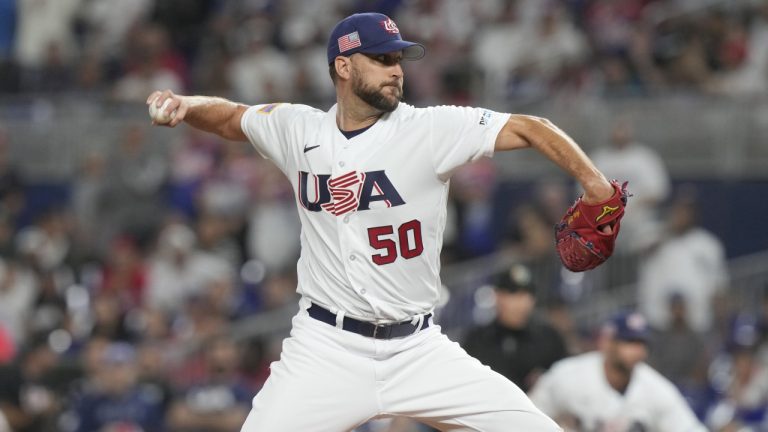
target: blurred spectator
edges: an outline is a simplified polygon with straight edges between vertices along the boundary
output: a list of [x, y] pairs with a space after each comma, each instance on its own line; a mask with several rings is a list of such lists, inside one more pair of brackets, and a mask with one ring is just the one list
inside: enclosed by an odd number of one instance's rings
[[133, 239], [126, 236], [115, 238], [108, 253], [107, 261], [103, 269], [101, 285], [96, 292], [118, 299], [125, 308], [141, 307], [144, 303], [144, 293], [147, 281], [147, 271], [142, 258], [141, 252]]
[[18, 17], [15, 50], [17, 60], [23, 67], [32, 69], [42, 67], [51, 51], [57, 51], [64, 61], [68, 63], [73, 60], [77, 52], [73, 23], [81, 0], [17, 0]]
[[16, 219], [23, 209], [25, 202], [24, 188], [26, 184], [19, 170], [19, 167], [13, 163], [10, 151], [10, 137], [8, 131], [0, 124], [0, 209], [10, 217], [11, 222], [15, 228]]
[[169, 426], [174, 430], [181, 432], [221, 432], [235, 430], [241, 426], [249, 412], [252, 395], [252, 391], [243, 385], [244, 380], [239, 371], [241, 354], [233, 340], [226, 337], [218, 337], [207, 344], [203, 351], [205, 356], [205, 375], [200, 382], [195, 383], [174, 401], [168, 415]]
[[297, 300], [296, 287], [297, 284], [295, 272], [273, 273], [266, 278], [261, 287], [262, 300], [262, 306], [264, 310], [273, 310], [289, 304]]
[[200, 40], [205, 33], [204, 29], [206, 21], [213, 13], [217, 7], [222, 7], [222, 2], [215, 0], [199, 0], [192, 2], [185, 0], [152, 0], [152, 20], [167, 30], [173, 45], [179, 47], [186, 58], [193, 58]]
[[598, 54], [615, 54], [629, 51], [632, 40], [633, 26], [641, 19], [643, 8], [649, 1], [643, 0], [595, 0], [588, 3], [584, 11], [585, 19], [585, 26]]
[[173, 365], [170, 360], [172, 357], [168, 351], [168, 347], [167, 343], [152, 341], [150, 342], [142, 342], [136, 345], [137, 355], [137, 359], [138, 381], [140, 385], [153, 391], [161, 395], [162, 412], [167, 413], [173, 398], [173, 390], [168, 375], [168, 371]]
[[149, 94], [158, 89], [169, 89], [175, 92], [181, 92], [184, 87], [182, 75], [186, 68], [183, 60], [171, 50], [166, 30], [162, 27], [149, 25], [138, 29], [132, 33], [131, 45], [128, 51], [130, 54], [127, 74], [116, 83], [113, 95], [120, 100], [139, 102], [144, 102]]
[[674, 12], [662, 17], [654, 31], [653, 46], [653, 54], [655, 62], [662, 69], [665, 83], [679, 89], [697, 90], [710, 79], [712, 71], [707, 63], [705, 39], [709, 36], [697, 26], [698, 22], [693, 16]]
[[768, 367], [756, 356], [760, 336], [755, 316], [740, 314], [733, 318], [730, 333], [726, 342], [725, 351], [713, 360], [710, 370], [711, 384], [718, 398], [707, 413], [707, 421], [712, 430], [726, 432], [742, 430], [764, 430], [768, 423]]
[[159, 224], [162, 213], [162, 197], [160, 193], [167, 174], [167, 166], [162, 157], [147, 147], [146, 130], [137, 124], [125, 130], [117, 152], [110, 159], [107, 164], [108, 176], [104, 201], [104, 205], [107, 211], [104, 217], [111, 221], [110, 227], [113, 231], [109, 238], [118, 233], [126, 233], [145, 239]]
[[257, 391], [261, 389], [266, 381], [270, 372], [269, 367], [271, 362], [274, 360], [267, 351], [267, 347], [263, 339], [259, 337], [252, 337], [242, 342], [238, 343], [238, 345], [242, 351], [241, 358], [241, 371], [243, 380], [251, 390]]
[[0, 259], [14, 258], [16, 252], [14, 243], [15, 239], [15, 228], [12, 220], [10, 214], [6, 212], [0, 207]]
[[207, 284], [222, 278], [231, 278], [232, 270], [226, 262], [215, 256], [197, 249], [195, 235], [193, 231], [181, 224], [170, 224], [159, 235], [156, 252], [154, 256], [148, 260], [147, 299], [149, 306], [167, 311], [172, 313], [180, 310], [189, 298], [202, 295]]
[[149, 342], [161, 344], [170, 341], [173, 336], [171, 325], [171, 318], [168, 313], [160, 309], [145, 308], [137, 312], [138, 324], [137, 326], [141, 333], [143, 342]]
[[594, 152], [591, 157], [596, 166], [610, 179], [615, 179], [621, 182], [628, 181], [628, 189], [631, 194], [631, 211], [627, 211], [621, 223], [621, 231], [622, 241], [617, 242], [617, 247], [628, 252], [637, 252], [649, 246], [649, 241], [653, 241], [658, 235], [660, 229], [658, 221], [658, 207], [668, 195], [670, 187], [669, 175], [660, 156], [651, 148], [636, 141], [633, 136], [633, 128], [628, 118], [619, 118], [612, 131], [610, 147], [603, 147]]
[[38, 216], [36, 223], [21, 230], [18, 234], [16, 239], [18, 252], [35, 270], [49, 272], [57, 270], [64, 264], [70, 254], [72, 245], [71, 238], [71, 225], [63, 209], [54, 208], [45, 211]]
[[4, 323], [0, 321], [0, 366], [10, 362], [15, 358], [16, 352], [16, 343], [6, 329]]
[[250, 198], [255, 192], [258, 176], [256, 172], [257, 167], [252, 156], [248, 154], [248, 147], [240, 142], [227, 141], [223, 143], [219, 148], [218, 160], [211, 173], [205, 180], [200, 190], [199, 203], [199, 210], [205, 213], [227, 218], [233, 222], [242, 223], [247, 213]]
[[496, 231], [498, 224], [495, 218], [495, 203], [493, 199], [496, 188], [496, 168], [490, 160], [486, 159], [481, 160], [459, 168], [452, 178], [452, 193], [455, 201], [457, 229], [456, 247], [459, 259], [467, 259], [488, 254], [495, 251], [498, 245], [498, 235]]
[[[210, 339], [226, 332], [230, 323], [226, 310], [222, 310], [218, 305], [211, 304], [206, 296], [200, 295], [196, 295], [187, 298], [181, 310], [173, 324], [174, 335], [177, 340], [189, 346], [197, 346]], [[190, 374], [185, 370], [184, 377], [189, 378]]]
[[555, 3], [549, 3], [546, 7], [534, 6], [537, 2], [507, 2], [498, 22], [479, 35], [475, 48], [474, 58], [485, 75], [486, 94], [509, 87], [517, 96], [545, 96], [549, 91], [549, 87], [569, 69], [585, 60], [588, 50], [583, 32], [572, 24], [567, 12]]
[[87, 26], [87, 32], [84, 47], [87, 52], [98, 55], [100, 58], [117, 59], [125, 47], [125, 40], [131, 29], [147, 17], [155, 0], [135, 0], [127, 2], [120, 0], [81, 0], [82, 4], [80, 8], [79, 15], [83, 25]]
[[10, 427], [10, 431], [23, 432], [35, 432], [45, 430], [55, 430], [55, 416], [60, 408], [61, 401], [52, 389], [51, 372], [56, 365], [59, 357], [51, 348], [48, 343], [47, 333], [34, 338], [27, 344], [23, 348], [15, 362], [6, 366], [0, 366], [0, 425], [5, 421]]
[[80, 173], [74, 179], [72, 190], [72, 201], [71, 206], [76, 225], [77, 242], [89, 252], [101, 251], [105, 245], [104, 234], [100, 228], [104, 219], [106, 211], [104, 207], [104, 196], [107, 181], [106, 160], [100, 153], [91, 153], [85, 157], [80, 168]]
[[728, 276], [723, 245], [715, 236], [697, 225], [697, 204], [692, 190], [682, 190], [673, 202], [670, 209], [666, 229], [659, 243], [642, 262], [639, 272], [638, 288], [639, 304], [653, 326], [658, 329], [667, 329], [670, 325], [670, 317], [667, 302], [671, 295], [678, 294], [684, 299], [689, 327], [698, 332], [704, 332], [711, 328], [713, 317], [713, 301], [724, 293], [728, 283]]
[[38, 281], [38, 288], [32, 311], [27, 317], [27, 332], [31, 334], [39, 334], [53, 331], [57, 329], [64, 328], [70, 324], [70, 317], [68, 311], [67, 304], [63, 294], [65, 282], [69, 282], [65, 272], [36, 272], [35, 275]]
[[670, 318], [670, 327], [658, 332], [652, 338], [652, 348], [649, 364], [679, 387], [694, 390], [700, 390], [706, 382], [706, 368], [710, 358], [707, 348], [701, 335], [689, 327], [687, 316], [686, 303], [681, 295], [675, 293], [670, 296], [668, 303]]
[[511, 76], [512, 72], [517, 70], [523, 63], [523, 54], [532, 37], [529, 24], [524, 22], [519, 18], [515, 1], [503, 1], [504, 9], [495, 15], [493, 22], [486, 23], [480, 32], [476, 34], [473, 46], [472, 58], [484, 76], [484, 97], [505, 88]]
[[92, 325], [90, 333], [91, 337], [102, 337], [111, 341], [132, 341], [133, 337], [126, 325], [125, 318], [125, 311], [122, 306], [121, 299], [113, 293], [103, 293], [93, 297], [91, 300]]
[[581, 31], [574, 27], [568, 14], [561, 6], [552, 2], [549, 7], [536, 18], [535, 28], [533, 34], [536, 44], [526, 44], [521, 66], [525, 69], [525, 73], [548, 82], [560, 77], [563, 72], [571, 69], [585, 60], [588, 54], [585, 37]]
[[232, 63], [229, 70], [229, 76], [236, 99], [251, 103], [277, 102], [292, 99], [292, 87], [295, 81], [295, 70], [289, 58], [269, 43], [273, 29], [273, 25], [265, 19], [254, 18], [240, 26], [239, 35], [246, 51]]
[[286, 21], [281, 31], [281, 39], [291, 53], [292, 61], [296, 61], [295, 90], [296, 94], [300, 94], [301, 98], [311, 103], [322, 105], [335, 101], [335, 90], [328, 72], [324, 30], [319, 27], [316, 17], [303, 14], [298, 14], [294, 16], [287, 16]]
[[611, 318], [601, 329], [598, 344], [599, 350], [564, 359], [557, 363], [538, 380], [530, 395], [534, 404], [564, 427], [585, 430], [665, 431], [707, 431], [698, 420], [674, 385], [644, 362], [648, 354], [649, 329], [643, 317], [637, 313], [620, 313]]
[[64, 430], [78, 432], [109, 431], [163, 432], [164, 416], [162, 395], [153, 385], [141, 384], [138, 380], [138, 373], [135, 350], [131, 345], [121, 342], [109, 344], [103, 352], [99, 365], [89, 373], [83, 389], [75, 396], [72, 408], [68, 414]]
[[[542, 202], [524, 202], [517, 206], [511, 216], [507, 230], [504, 251], [521, 260], [529, 267], [537, 288], [536, 296], [538, 305], [547, 308], [566, 300], [576, 300], [576, 296], [572, 296], [564, 291], [561, 274], [563, 267], [553, 247], [553, 226], [562, 216], [563, 211], [568, 207], [563, 203], [547, 203], [549, 199], [559, 199], [554, 196], [546, 198], [547, 192], [539, 194], [537, 200]], [[548, 187], [543, 187], [539, 192], [544, 191]]]
[[755, 13], [751, 17], [751, 24], [748, 29], [743, 28], [738, 21], [732, 20], [729, 25], [725, 43], [721, 51], [726, 66], [711, 84], [711, 88], [714, 92], [735, 97], [744, 97], [748, 98], [763, 95], [768, 92], [768, 48], [768, 1], [756, 2]]
[[293, 268], [299, 255], [300, 241], [295, 233], [300, 232], [300, 223], [295, 209], [293, 189], [285, 177], [275, 165], [265, 159], [259, 159], [257, 169], [260, 174], [260, 179], [255, 202], [251, 209], [247, 230], [247, 250], [250, 258], [258, 260], [264, 264], [268, 271], [282, 271], [288, 268]]
[[42, 93], [56, 93], [72, 89], [74, 80], [73, 68], [70, 59], [66, 59], [59, 44], [55, 43], [51, 43], [46, 50], [41, 64], [36, 68], [32, 70], [27, 70], [22, 76], [25, 87], [30, 90]]
[[469, 354], [516, 384], [526, 392], [534, 385], [540, 374], [544, 372], [554, 363], [567, 355], [565, 344], [558, 332], [547, 321], [533, 312], [536, 302], [535, 293], [537, 288], [533, 285], [531, 272], [524, 266], [516, 264], [507, 271], [501, 273], [495, 282], [494, 286], [496, 297], [496, 317], [493, 323], [469, 331], [462, 345]]
[[28, 319], [32, 312], [38, 289], [37, 281], [33, 273], [18, 263], [11, 260], [0, 260], [0, 324], [14, 343], [20, 345], [26, 342]]
[[[554, 255], [552, 245], [552, 228], [559, 219], [552, 218], [545, 209], [535, 203], [522, 203], [515, 210], [512, 218], [513, 224], [508, 228], [509, 242], [506, 246], [510, 252], [534, 262], [546, 259]], [[561, 207], [560, 213], [564, 212]]]
[[196, 233], [198, 238], [199, 246], [201, 250], [215, 256], [224, 261], [233, 269], [239, 268], [243, 261], [241, 250], [237, 242], [233, 239], [233, 235], [236, 234], [234, 228], [242, 228], [221, 216], [210, 214], [206, 214], [199, 217], [196, 227]]
[[407, 98], [421, 101], [426, 104], [440, 103], [465, 104], [470, 100], [470, 83], [461, 81], [471, 81], [471, 75], [474, 71], [470, 65], [471, 55], [471, 39], [480, 23], [475, 9], [480, 2], [467, 2], [459, 0], [415, 0], [401, 3], [396, 19], [403, 33], [428, 46], [430, 61], [413, 66], [404, 63]]
[[194, 128], [188, 128], [182, 140], [174, 146], [171, 153], [169, 187], [169, 194], [170, 204], [172, 208], [188, 218], [195, 218], [198, 213], [199, 192], [205, 180], [213, 173], [217, 148], [222, 144], [211, 134], [206, 134]]

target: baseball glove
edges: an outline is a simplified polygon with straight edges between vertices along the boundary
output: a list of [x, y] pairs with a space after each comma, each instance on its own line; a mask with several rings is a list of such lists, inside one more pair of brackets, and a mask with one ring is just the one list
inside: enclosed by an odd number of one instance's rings
[[[615, 191], [611, 198], [603, 202], [592, 205], [583, 202], [583, 196], [578, 198], [555, 228], [556, 248], [559, 256], [565, 267], [574, 272], [579, 272], [595, 268], [609, 258], [612, 254], [629, 195], [626, 188], [627, 182], [621, 185], [614, 179], [611, 183]], [[611, 228], [610, 232], [606, 233], [601, 230], [608, 224]]]

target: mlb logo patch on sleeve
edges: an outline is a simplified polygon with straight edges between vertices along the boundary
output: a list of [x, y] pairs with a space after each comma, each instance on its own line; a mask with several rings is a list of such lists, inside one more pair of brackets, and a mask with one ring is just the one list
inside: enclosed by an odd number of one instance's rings
[[479, 121], [479, 125], [483, 125], [483, 126], [487, 125], [490, 120], [492, 114], [489, 110], [484, 110], [481, 117]]

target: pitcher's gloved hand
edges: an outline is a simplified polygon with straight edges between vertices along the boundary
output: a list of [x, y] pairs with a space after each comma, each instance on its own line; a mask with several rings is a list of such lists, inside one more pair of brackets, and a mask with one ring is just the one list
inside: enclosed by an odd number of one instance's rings
[[621, 185], [615, 180], [611, 180], [611, 184], [614, 188], [614, 195], [607, 200], [596, 204], [586, 204], [583, 200], [583, 196], [578, 198], [568, 210], [562, 220], [555, 226], [556, 248], [561, 260], [565, 267], [574, 272], [579, 272], [595, 268], [608, 259], [612, 255], [616, 239], [620, 229], [620, 221], [624, 214], [629, 195], [627, 191], [627, 181]]

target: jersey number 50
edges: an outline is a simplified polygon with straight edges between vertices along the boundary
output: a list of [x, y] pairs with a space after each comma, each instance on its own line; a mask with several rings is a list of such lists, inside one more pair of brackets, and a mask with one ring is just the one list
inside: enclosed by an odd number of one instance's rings
[[391, 238], [380, 238], [383, 236], [387, 236], [394, 233], [394, 227], [390, 225], [388, 226], [373, 227], [368, 229], [369, 243], [374, 249], [381, 250], [383, 249], [383, 253], [373, 254], [371, 258], [375, 264], [380, 265], [391, 264], [397, 259], [398, 253], [398, 244], [399, 242], [399, 254], [402, 258], [409, 259], [416, 257], [422, 254], [423, 250], [423, 245], [420, 222], [415, 219], [404, 223], [398, 227], [397, 231], [398, 235], [398, 242]]

